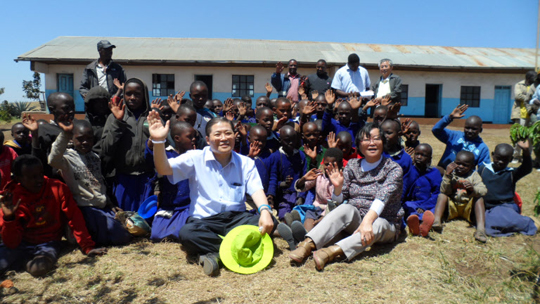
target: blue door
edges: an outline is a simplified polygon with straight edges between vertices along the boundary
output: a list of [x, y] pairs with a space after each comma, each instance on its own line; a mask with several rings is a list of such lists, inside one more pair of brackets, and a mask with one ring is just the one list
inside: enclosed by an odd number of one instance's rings
[[73, 98], [74, 91], [73, 80], [73, 74], [57, 74], [57, 91], [70, 94]]
[[495, 86], [494, 102], [493, 117], [493, 124], [506, 124], [510, 122], [510, 115], [513, 102], [512, 103], [511, 96], [511, 86]]

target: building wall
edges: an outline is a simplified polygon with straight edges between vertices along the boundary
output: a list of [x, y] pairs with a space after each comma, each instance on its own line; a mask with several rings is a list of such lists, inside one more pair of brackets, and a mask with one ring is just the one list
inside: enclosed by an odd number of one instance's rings
[[[402, 106], [401, 113], [407, 116], [425, 116], [425, 102], [426, 84], [442, 84], [442, 96], [439, 107], [438, 116], [449, 114], [460, 102], [460, 96], [461, 86], [481, 86], [481, 95], [480, 108], [469, 108], [467, 115], [477, 115], [487, 122], [493, 121], [494, 105], [494, 97], [495, 87], [500, 85], [511, 86], [523, 79], [524, 75], [516, 74], [474, 73], [440, 72], [406, 71], [395, 71], [402, 79], [404, 84], [409, 86], [408, 106]], [[175, 74], [175, 91], [188, 90], [196, 75], [213, 75], [213, 98], [224, 100], [231, 96], [232, 86], [232, 75], [254, 75], [255, 98], [266, 94], [264, 86], [270, 79], [274, 69], [270, 68], [226, 67], [142, 66], [132, 66], [124, 65], [128, 78], [134, 77], [141, 78], [148, 86], [151, 99], [164, 96], [152, 96], [152, 74]], [[45, 86], [47, 95], [58, 90], [57, 73], [73, 74], [74, 80], [74, 94], [77, 111], [82, 111], [84, 107], [84, 102], [78, 91], [84, 65], [49, 65], [45, 78]], [[369, 72], [372, 83], [376, 81], [379, 76], [379, 71], [371, 68]], [[299, 74], [307, 74], [314, 73], [316, 69], [299, 69]], [[507, 104], [508, 109], [512, 106], [513, 98]], [[274, 91], [272, 97], [278, 96]]]

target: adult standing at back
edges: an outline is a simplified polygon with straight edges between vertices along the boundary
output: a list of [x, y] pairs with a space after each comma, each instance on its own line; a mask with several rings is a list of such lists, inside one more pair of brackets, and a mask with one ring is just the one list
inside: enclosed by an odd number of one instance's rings
[[319, 95], [324, 95], [327, 90], [331, 89], [332, 79], [327, 72], [327, 62], [323, 59], [319, 59], [316, 65], [316, 73], [308, 76], [305, 82], [305, 91], [309, 99], [312, 100], [312, 92], [317, 91]]
[[370, 88], [371, 83], [369, 77], [368, 71], [364, 68], [360, 66], [360, 57], [354, 53], [349, 55], [347, 64], [338, 70], [334, 76], [331, 87], [336, 90], [336, 94], [340, 97], [359, 96], [361, 91], [363, 92]]
[[[529, 102], [535, 92], [534, 82], [537, 76], [536, 72], [532, 71], [528, 71], [525, 76], [525, 79], [517, 83], [514, 88], [515, 100], [513, 105], [511, 114], [511, 118], [514, 123], [518, 123], [524, 126], [529, 126], [530, 122], [530, 116], [529, 112], [530, 106]], [[521, 149], [517, 146], [515, 146], [514, 153], [514, 158], [513, 163], [516, 163], [521, 160]]]
[[290, 100], [294, 102], [299, 102], [299, 96], [298, 89], [300, 85], [300, 76], [297, 72], [298, 63], [295, 59], [291, 59], [288, 63], [288, 67], [289, 71], [287, 74], [282, 74], [284, 67], [282, 62], [278, 62], [276, 65], [276, 72], [272, 75], [271, 79], [271, 83], [278, 93], [278, 97], [285, 97]]
[[112, 60], [113, 48], [117, 48], [107, 40], [100, 40], [97, 45], [98, 52], [100, 57], [89, 64], [83, 71], [83, 73], [79, 92], [84, 99], [89, 90], [94, 87], [100, 86], [107, 90], [112, 97], [116, 93], [118, 89], [113, 82], [117, 78], [122, 85], [126, 82], [126, 75], [122, 66]]
[[401, 96], [401, 89], [402, 81], [400, 77], [392, 73], [393, 68], [393, 64], [392, 60], [385, 58], [380, 61], [378, 66], [380, 70], [381, 76], [377, 81], [371, 88], [374, 93], [375, 99], [380, 103], [384, 97], [385, 98], [393, 102], [398, 102]]

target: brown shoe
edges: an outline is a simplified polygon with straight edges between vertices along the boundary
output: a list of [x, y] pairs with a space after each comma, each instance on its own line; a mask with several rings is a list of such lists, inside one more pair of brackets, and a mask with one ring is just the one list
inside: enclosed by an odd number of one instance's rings
[[419, 235], [420, 231], [419, 225], [420, 225], [419, 221], [419, 217], [416, 215], [410, 215], [407, 219], [407, 225], [411, 234], [415, 236]]
[[427, 212], [426, 210], [423, 216], [423, 220], [422, 223], [419, 228], [420, 232], [423, 237], [427, 237], [428, 236], [434, 222], [434, 216], [432, 212], [428, 210]]
[[316, 268], [317, 270], [322, 271], [327, 263], [332, 261], [338, 256], [342, 255], [343, 253], [342, 249], [337, 245], [334, 245], [329, 247], [318, 250], [313, 253], [313, 258], [315, 262]]
[[305, 259], [311, 255], [311, 253], [316, 247], [312, 240], [310, 238], [306, 238], [305, 240], [298, 244], [296, 249], [289, 254], [290, 259], [297, 263], [302, 263]]

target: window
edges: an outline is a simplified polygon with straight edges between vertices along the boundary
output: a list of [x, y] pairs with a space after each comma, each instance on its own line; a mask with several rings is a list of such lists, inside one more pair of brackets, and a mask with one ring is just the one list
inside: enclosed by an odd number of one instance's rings
[[254, 76], [252, 75], [233, 75], [232, 78], [232, 96], [235, 97], [241, 97], [247, 95], [251, 97], [255, 96], [254, 95]]
[[152, 96], [167, 96], [175, 94], [174, 88], [175, 76], [174, 74], [152, 74]]
[[400, 102], [402, 106], [407, 106], [408, 104], [408, 85], [403, 85], [402, 83], [401, 88], [401, 93]]
[[480, 105], [480, 86], [461, 86], [461, 95], [460, 104], [466, 104], [470, 106], [471, 107], [479, 107]]

